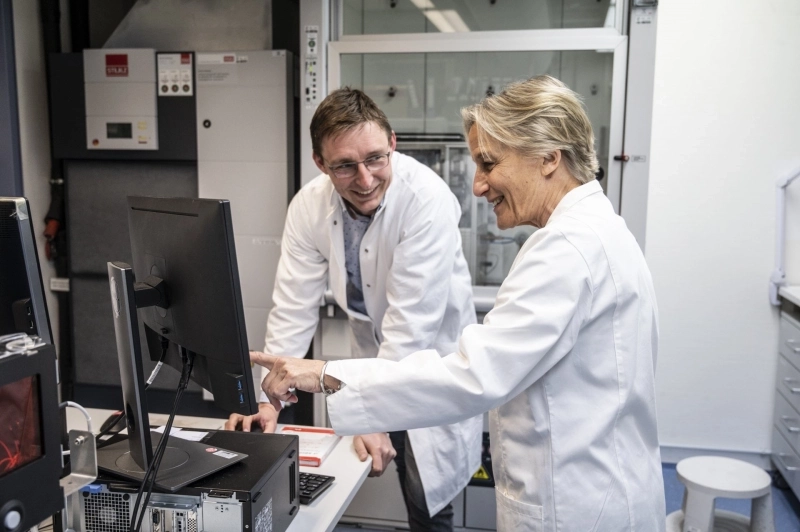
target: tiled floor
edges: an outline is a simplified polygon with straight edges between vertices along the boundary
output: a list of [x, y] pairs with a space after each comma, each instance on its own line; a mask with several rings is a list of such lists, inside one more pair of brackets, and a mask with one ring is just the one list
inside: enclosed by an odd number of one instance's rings
[[[773, 486], [773, 499], [775, 515], [775, 532], [800, 532], [800, 503], [791, 491], [778, 489]], [[674, 464], [663, 464], [667, 514], [680, 508], [683, 496], [683, 486], [677, 478]], [[750, 516], [750, 500], [717, 499], [717, 508], [736, 512]], [[360, 528], [344, 525], [335, 527], [335, 532], [352, 532], [356, 529], [360, 532], [377, 532], [376, 529]]]

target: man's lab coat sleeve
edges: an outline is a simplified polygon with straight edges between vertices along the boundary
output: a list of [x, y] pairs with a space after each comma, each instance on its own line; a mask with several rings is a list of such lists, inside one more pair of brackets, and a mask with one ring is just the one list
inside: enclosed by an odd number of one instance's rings
[[310, 216], [308, 200], [301, 191], [291, 202], [288, 211], [281, 246], [281, 255], [278, 266], [273, 294], [274, 305], [268, 317], [265, 344], [266, 352], [276, 355], [300, 357], [305, 356], [317, 326], [320, 302], [323, 296], [327, 280], [328, 263], [319, 250], [313, 238], [309, 221], [317, 217]]
[[340, 434], [356, 434], [409, 429], [453, 423], [498, 407], [531, 386], [570, 351], [591, 309], [593, 288], [589, 268], [579, 251], [559, 232], [543, 230], [529, 241], [499, 291], [495, 305], [482, 324], [467, 327], [460, 338], [458, 351], [443, 358], [431, 350], [416, 352], [398, 362], [384, 359], [346, 360], [329, 363], [327, 373], [347, 384], [343, 389], [327, 398], [328, 412], [333, 426]]
[[447, 307], [455, 261], [460, 249], [460, 233], [458, 227], [460, 208], [449, 190], [444, 194], [433, 188], [430, 195], [415, 204], [415, 208], [405, 216], [408, 223], [403, 232], [401, 242], [396, 246], [386, 284], [388, 306], [381, 325], [382, 340], [378, 357], [393, 360], [400, 360], [408, 354], [432, 347], [442, 324]]

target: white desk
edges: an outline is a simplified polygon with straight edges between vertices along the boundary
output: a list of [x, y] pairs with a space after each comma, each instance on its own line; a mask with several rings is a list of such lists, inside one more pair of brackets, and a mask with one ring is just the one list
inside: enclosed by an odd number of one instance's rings
[[[332, 485], [310, 505], [300, 505], [299, 512], [286, 532], [327, 532], [332, 531], [364, 481], [371, 467], [371, 459], [361, 463], [354, 450], [351, 437], [344, 436], [319, 468], [300, 466], [300, 471], [337, 477]], [[223, 428], [224, 419], [176, 416], [173, 427], [218, 430]], [[67, 408], [67, 428], [85, 430], [85, 418], [77, 409]], [[106, 410], [88, 409], [95, 433], [99, 431], [99, 427], [112, 411]], [[169, 416], [158, 414], [150, 414], [151, 425], [155, 427], [165, 425]]]

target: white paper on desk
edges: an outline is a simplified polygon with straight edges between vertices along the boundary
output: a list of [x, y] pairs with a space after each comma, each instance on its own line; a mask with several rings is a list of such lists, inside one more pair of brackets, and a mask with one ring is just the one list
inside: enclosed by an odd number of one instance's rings
[[[180, 428], [176, 427], [172, 427], [170, 431], [170, 436], [179, 438], [190, 441], [199, 441], [203, 439], [209, 432], [191, 431], [184, 431]], [[163, 434], [165, 429], [165, 425], [160, 427], [152, 430], [152, 431]]]

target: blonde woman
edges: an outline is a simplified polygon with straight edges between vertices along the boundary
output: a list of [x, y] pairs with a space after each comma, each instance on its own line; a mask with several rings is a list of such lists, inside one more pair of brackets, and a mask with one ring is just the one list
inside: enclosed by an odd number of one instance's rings
[[291, 388], [326, 393], [331, 424], [342, 435], [446, 424], [489, 410], [497, 505], [497, 523], [499, 531], [664, 531], [665, 506], [656, 423], [654, 374], [658, 340], [657, 310], [651, 277], [640, 248], [594, 179], [597, 166], [591, 125], [578, 96], [557, 79], [542, 76], [510, 85], [504, 91], [462, 111], [471, 154], [477, 165], [472, 191], [492, 204], [500, 229], [530, 224], [538, 228], [522, 247], [483, 324], [465, 327], [456, 352], [443, 358], [433, 351], [420, 351], [399, 362], [384, 360], [352, 360], [327, 363], [259, 355], [255, 361], [273, 369], [262, 385], [277, 408], [280, 400], [296, 400]]

